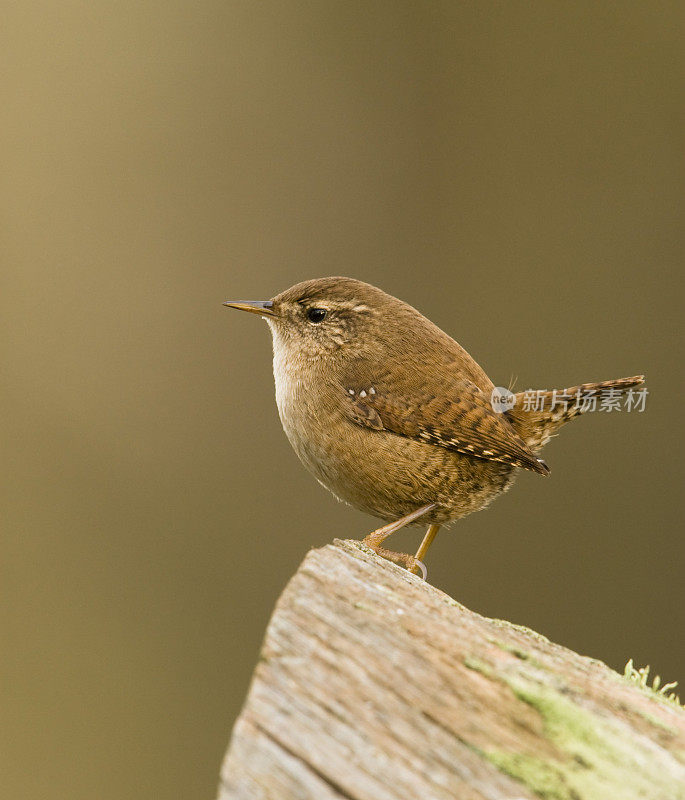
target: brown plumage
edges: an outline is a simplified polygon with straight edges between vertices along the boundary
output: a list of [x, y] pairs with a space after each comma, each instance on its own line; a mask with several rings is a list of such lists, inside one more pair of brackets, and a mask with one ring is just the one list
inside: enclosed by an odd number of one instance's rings
[[[562, 424], [585, 410], [587, 398], [607, 388], [618, 394], [640, 384], [643, 376], [574, 387], [563, 392], [535, 393], [535, 404], [526, 400], [528, 393], [517, 394], [513, 408], [499, 414], [490, 401], [494, 386], [483, 370], [456, 341], [409, 305], [366, 283], [336, 276], [299, 283], [266, 302], [229, 302], [225, 305], [263, 315], [273, 335], [277, 405], [284, 430], [300, 459], [319, 481], [341, 499], [389, 523], [364, 539], [375, 551], [415, 569], [439, 525], [483, 508], [511, 483], [518, 467], [547, 475], [550, 470], [537, 453]], [[386, 551], [381, 545], [388, 534], [405, 524], [418, 524], [429, 522], [432, 526], [416, 557]]]
[[397, 435], [439, 446], [461, 454], [524, 468], [547, 475], [550, 471], [542, 459], [537, 458], [518, 433], [513, 421], [494, 411], [489, 398], [472, 382], [466, 380], [453, 382], [449, 396], [436, 396], [419, 391], [408, 397], [397, 390], [381, 388], [366, 392], [363, 387], [348, 390], [349, 413], [354, 421], [375, 430], [384, 430]]

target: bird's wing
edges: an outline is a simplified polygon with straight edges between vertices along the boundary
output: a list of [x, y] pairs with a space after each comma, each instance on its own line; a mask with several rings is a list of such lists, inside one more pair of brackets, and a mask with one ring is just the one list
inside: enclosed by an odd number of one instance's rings
[[346, 412], [356, 424], [375, 430], [388, 432], [481, 459], [501, 462], [545, 474], [550, 473], [547, 465], [533, 453], [516, 433], [506, 417], [494, 411], [487, 396], [471, 381], [463, 380], [456, 383], [450, 392], [442, 390], [439, 396], [412, 389], [412, 396], [403, 396], [375, 384], [363, 386], [347, 382], [341, 389], [346, 394]]

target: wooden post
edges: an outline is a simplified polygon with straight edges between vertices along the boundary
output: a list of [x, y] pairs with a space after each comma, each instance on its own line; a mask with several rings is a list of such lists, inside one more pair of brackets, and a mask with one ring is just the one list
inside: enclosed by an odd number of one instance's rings
[[274, 611], [244, 708], [235, 726], [223, 766], [219, 800], [524, 800], [682, 800], [685, 796], [685, 710], [648, 689], [642, 688], [598, 661], [582, 657], [528, 629], [502, 621], [483, 618], [415, 576], [377, 557], [357, 541], [337, 541], [333, 544], [310, 552], [284, 591]]

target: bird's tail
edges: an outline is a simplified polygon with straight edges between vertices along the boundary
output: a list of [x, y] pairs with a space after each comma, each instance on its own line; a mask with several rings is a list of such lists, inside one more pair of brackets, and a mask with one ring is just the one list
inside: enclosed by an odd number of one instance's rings
[[623, 403], [629, 399], [624, 396], [644, 382], [644, 375], [593, 383], [588, 383], [561, 390], [527, 390], [516, 394], [514, 407], [506, 412], [517, 433], [534, 452], [546, 444], [562, 425], [579, 415], [592, 410], [603, 410], [607, 411], [620, 408]]

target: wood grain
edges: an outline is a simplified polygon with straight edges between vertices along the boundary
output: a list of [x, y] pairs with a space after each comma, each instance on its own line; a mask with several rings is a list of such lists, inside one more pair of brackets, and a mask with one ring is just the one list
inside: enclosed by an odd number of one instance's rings
[[682, 800], [685, 796], [685, 710], [632, 683], [597, 660], [582, 657], [525, 628], [479, 616], [435, 588], [372, 553], [357, 541], [337, 541], [308, 554], [276, 605], [243, 711], [235, 726], [222, 770], [219, 798], [225, 800], [519, 800], [540, 797], [557, 800]]

